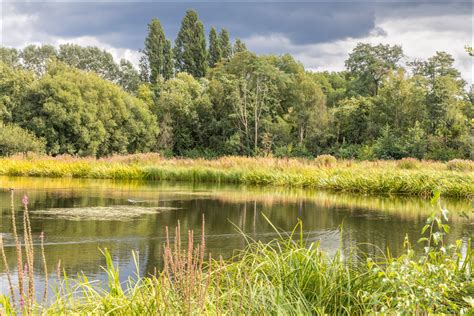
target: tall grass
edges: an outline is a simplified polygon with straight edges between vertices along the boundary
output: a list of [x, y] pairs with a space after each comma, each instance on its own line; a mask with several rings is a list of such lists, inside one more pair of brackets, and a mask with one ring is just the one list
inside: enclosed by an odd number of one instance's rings
[[319, 160], [262, 158], [224, 157], [214, 160], [194, 159], [166, 159], [154, 154], [119, 156], [105, 159], [77, 158], [67, 156], [55, 157], [16, 157], [0, 159], [0, 175], [15, 176], [131, 179], [224, 183], [234, 183], [258, 185], [271, 185], [313, 188], [367, 194], [400, 194], [430, 196], [435, 190], [440, 190], [447, 196], [471, 199], [474, 195], [474, 171], [467, 169], [453, 168], [449, 165], [441, 162], [419, 161], [414, 168], [407, 168], [407, 162], [385, 161], [362, 162], [342, 161], [323, 163]]
[[[350, 315], [382, 313], [387, 314], [468, 314], [474, 309], [474, 285], [472, 277], [473, 252], [470, 238], [453, 244], [445, 244], [445, 237], [449, 230], [446, 209], [431, 214], [422, 230], [423, 237], [419, 241], [425, 244], [424, 253], [415, 253], [407, 239], [404, 244], [405, 252], [398, 257], [392, 257], [389, 250], [381, 251], [376, 257], [369, 257], [357, 248], [341, 249], [334, 255], [328, 255], [320, 248], [318, 243], [307, 243], [304, 239], [302, 223], [298, 223], [293, 232], [266, 243], [249, 240], [248, 247], [229, 260], [206, 258], [204, 228], [204, 220], [199, 244], [195, 244], [194, 231], [187, 231], [187, 240], [182, 241], [179, 222], [172, 237], [166, 228], [166, 239], [163, 250], [164, 269], [147, 276], [140, 275], [138, 253], [133, 254], [137, 275], [130, 276], [125, 283], [121, 283], [119, 268], [115, 266], [110, 253], [105, 249], [107, 284], [99, 284], [83, 275], [73, 281], [61, 275], [58, 267], [58, 283], [51, 304], [47, 305], [27, 297], [28, 305], [13, 301], [14, 290], [9, 294], [0, 295], [0, 313], [51, 314], [83, 314], [138, 315], [159, 314], [268, 314], [292, 315], [311, 314], [339, 314]], [[29, 227], [26, 220], [23, 227]]]

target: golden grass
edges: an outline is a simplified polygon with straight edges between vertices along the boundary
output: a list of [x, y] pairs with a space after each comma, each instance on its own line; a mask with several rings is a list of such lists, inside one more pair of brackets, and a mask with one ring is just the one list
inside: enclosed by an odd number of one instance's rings
[[474, 194], [474, 171], [449, 170], [446, 163], [430, 161], [420, 161], [415, 168], [408, 169], [397, 161], [362, 161], [342, 160], [326, 165], [314, 160], [302, 159], [255, 158], [241, 157], [223, 157], [215, 160], [195, 159], [166, 159], [156, 154], [139, 154], [98, 159], [90, 158], [78, 158], [69, 156], [49, 157], [40, 156], [0, 158], [0, 175], [14, 176], [94, 178], [186, 181], [191, 182], [232, 183], [302, 187], [368, 194], [401, 194], [429, 196], [438, 189], [443, 195], [471, 199]]

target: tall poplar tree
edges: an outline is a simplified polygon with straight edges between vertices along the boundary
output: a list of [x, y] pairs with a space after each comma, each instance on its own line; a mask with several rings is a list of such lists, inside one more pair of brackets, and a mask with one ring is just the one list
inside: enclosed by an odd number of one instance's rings
[[169, 70], [173, 68], [172, 61], [172, 57], [170, 43], [166, 37], [160, 22], [160, 21], [154, 17], [148, 25], [148, 35], [145, 40], [145, 47], [143, 51], [147, 62], [145, 63], [149, 69], [149, 81], [153, 83], [157, 80], [158, 76], [162, 76], [166, 79], [170, 78], [173, 72]]
[[163, 51], [164, 59], [163, 74], [162, 74], [165, 80], [169, 79], [173, 77], [174, 71], [173, 50], [172, 52], [171, 41], [168, 39], [165, 40]]
[[188, 10], [182, 21], [181, 28], [175, 41], [174, 53], [176, 70], [179, 72], [187, 72], [196, 78], [205, 77], [207, 66], [207, 57], [206, 42], [203, 24], [199, 19], [195, 10]]
[[222, 56], [220, 42], [216, 31], [214, 27], [212, 27], [209, 34], [209, 59], [208, 57], [210, 67], [214, 67], [216, 63], [217, 63], [221, 60]]
[[219, 35], [219, 39], [222, 57], [223, 58], [227, 58], [231, 57], [232, 53], [232, 46], [230, 42], [229, 35], [229, 34], [226, 29], [221, 29], [221, 31]]

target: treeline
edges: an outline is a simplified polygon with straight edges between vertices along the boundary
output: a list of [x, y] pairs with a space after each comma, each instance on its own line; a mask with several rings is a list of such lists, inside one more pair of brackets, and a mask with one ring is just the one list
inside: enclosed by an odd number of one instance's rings
[[167, 38], [159, 20], [153, 19], [149, 24], [138, 70], [126, 59], [116, 63], [110, 54], [97, 48], [69, 44], [58, 46], [28, 46], [21, 50], [0, 48], [0, 154], [6, 155], [28, 151], [42, 151], [53, 155], [62, 154], [104, 156], [115, 154], [155, 151], [168, 155], [213, 157], [223, 155], [239, 155], [312, 156], [327, 153], [344, 158], [371, 159], [398, 159], [404, 157], [431, 159], [473, 158], [474, 94], [472, 87], [469, 91], [458, 70], [454, 68], [452, 55], [441, 52], [426, 60], [409, 61], [399, 46], [358, 44], [345, 61], [346, 70], [339, 72], [309, 72], [289, 55], [277, 56], [273, 55], [259, 56], [247, 50], [244, 43], [237, 39], [232, 45], [229, 33], [224, 29], [217, 31], [212, 27], [207, 40], [203, 25], [195, 11], [187, 11], [174, 44]]

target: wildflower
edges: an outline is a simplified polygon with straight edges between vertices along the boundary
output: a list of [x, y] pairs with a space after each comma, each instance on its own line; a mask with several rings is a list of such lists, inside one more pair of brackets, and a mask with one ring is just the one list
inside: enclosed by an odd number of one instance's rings
[[29, 204], [28, 196], [26, 195], [24, 195], [22, 199], [22, 203], [25, 207], [26, 206]]

